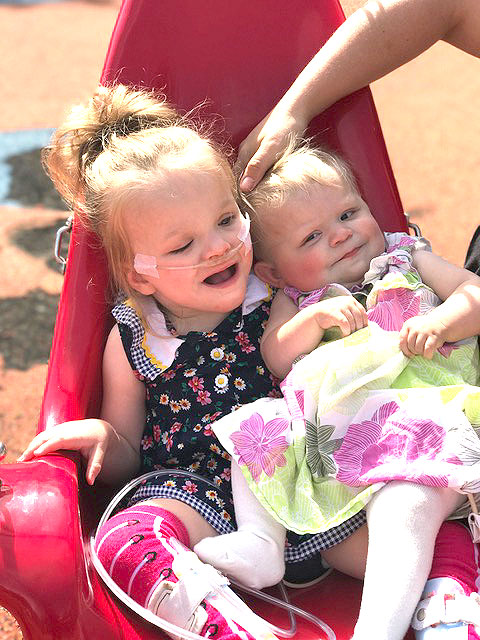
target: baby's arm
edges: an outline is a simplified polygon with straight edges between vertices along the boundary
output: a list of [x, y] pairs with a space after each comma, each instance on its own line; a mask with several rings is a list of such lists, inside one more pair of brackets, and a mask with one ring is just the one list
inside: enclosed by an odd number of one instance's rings
[[290, 370], [295, 359], [300, 355], [308, 353], [318, 346], [323, 337], [325, 330], [335, 326], [339, 327], [343, 336], [349, 335], [353, 332], [365, 326], [368, 322], [366, 312], [360, 303], [351, 296], [338, 296], [315, 303], [299, 311], [294, 302], [281, 291], [278, 291], [272, 304], [270, 316], [261, 343], [261, 352], [266, 364], [271, 372], [279, 378], [283, 378]]
[[411, 318], [405, 322], [400, 333], [400, 347], [406, 356], [421, 355], [429, 359], [446, 342], [453, 342], [480, 334], [480, 278], [471, 272], [450, 263], [438, 256], [426, 251], [420, 250], [413, 253], [413, 264], [418, 271], [424, 283], [431, 287], [444, 302], [426, 315]]
[[145, 393], [143, 384], [135, 378], [125, 355], [117, 326], [110, 333], [105, 349], [103, 361], [103, 401], [100, 419], [88, 419], [63, 423], [47, 429], [35, 436], [18, 461], [24, 461], [59, 450], [78, 450], [87, 462], [86, 476], [88, 484], [93, 484], [97, 476], [109, 484], [115, 484], [133, 476], [138, 471], [140, 463], [139, 450], [145, 422]]

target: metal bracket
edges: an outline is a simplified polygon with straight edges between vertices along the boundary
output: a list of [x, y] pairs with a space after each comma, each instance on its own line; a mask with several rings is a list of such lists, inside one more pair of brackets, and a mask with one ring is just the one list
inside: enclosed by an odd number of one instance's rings
[[[6, 457], [7, 451], [6, 447], [4, 443], [0, 441], [0, 462]], [[0, 478], [0, 490], [2, 487], [2, 481]]]
[[62, 267], [62, 272], [64, 275], [65, 271], [67, 262], [65, 258], [61, 255], [62, 243], [62, 238], [65, 233], [70, 233], [73, 226], [74, 217], [72, 213], [65, 222], [65, 224], [57, 230], [55, 241], [54, 252], [55, 259]]
[[413, 232], [416, 237], [421, 237], [422, 235], [420, 227], [417, 224], [410, 221], [410, 217], [408, 213], [406, 212], [405, 211], [404, 215], [407, 221], [407, 224], [408, 228], [413, 230]]

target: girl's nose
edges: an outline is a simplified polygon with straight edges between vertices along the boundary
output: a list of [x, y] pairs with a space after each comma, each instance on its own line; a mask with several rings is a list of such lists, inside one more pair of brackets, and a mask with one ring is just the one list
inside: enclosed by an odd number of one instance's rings
[[335, 246], [349, 239], [352, 235], [351, 229], [344, 224], [337, 224], [331, 231], [329, 240], [330, 246], [334, 247]]
[[231, 243], [226, 239], [224, 235], [217, 233], [212, 233], [209, 238], [208, 245], [205, 256], [206, 256], [206, 259], [210, 259], [220, 257], [224, 255], [231, 247]]

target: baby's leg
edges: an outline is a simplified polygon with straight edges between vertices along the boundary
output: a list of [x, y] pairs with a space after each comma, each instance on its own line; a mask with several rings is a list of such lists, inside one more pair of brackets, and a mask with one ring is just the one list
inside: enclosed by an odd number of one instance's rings
[[238, 465], [232, 462], [232, 485], [236, 519], [238, 528], [236, 532], [212, 538], [205, 538], [194, 546], [194, 550], [202, 561], [211, 564], [224, 573], [247, 586], [260, 589], [277, 583], [282, 579], [285, 569], [284, 560], [285, 528], [271, 517], [252, 493]]
[[369, 533], [369, 545], [361, 607], [353, 638], [357, 640], [402, 640], [408, 628], [413, 614], [420, 597], [431, 567], [436, 535], [444, 519], [466, 498], [451, 489], [428, 487], [407, 482], [390, 482], [375, 495], [367, 506], [367, 518]]
[[253, 640], [259, 637], [267, 640], [271, 635], [242, 601], [239, 605], [236, 615], [230, 603], [235, 596], [225, 584], [225, 579], [214, 569], [205, 565], [188, 549], [191, 539], [198, 535], [198, 530], [211, 535], [215, 532], [197, 512], [184, 503], [173, 500], [151, 500], [128, 508], [111, 517], [96, 534], [96, 551], [103, 566], [119, 587], [138, 603], [164, 619], [181, 627], [208, 637], [215, 636], [216, 640]]

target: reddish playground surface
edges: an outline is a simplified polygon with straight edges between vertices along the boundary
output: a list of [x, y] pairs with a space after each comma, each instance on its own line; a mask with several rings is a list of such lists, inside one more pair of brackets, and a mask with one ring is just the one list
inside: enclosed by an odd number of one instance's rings
[[[478, 115], [480, 88], [479, 61], [440, 42], [420, 58], [379, 81], [372, 88], [404, 207], [431, 241], [435, 252], [461, 265], [471, 235], [479, 220], [480, 184], [478, 178], [480, 167], [480, 122]], [[0, 133], [55, 127], [61, 120], [68, 106], [89, 96], [97, 83], [120, 0], [36, 3], [0, 0], [0, 76], [2, 80], [2, 100], [0, 104]], [[24, 236], [29, 229], [46, 227], [66, 217], [64, 212], [33, 204], [28, 208], [2, 203], [0, 198], [0, 412], [0, 439], [6, 442], [9, 451], [7, 461], [13, 461], [34, 433], [46, 372], [46, 357], [32, 358], [33, 365], [22, 368], [1, 347], [9, 342], [9, 349], [26, 354], [37, 349], [39, 342], [49, 343], [52, 331], [48, 327], [39, 332], [21, 330], [11, 311], [17, 302], [30, 309], [32, 316], [45, 310], [46, 301], [55, 300], [61, 289], [62, 277], [47, 264], [44, 254], [28, 252], [13, 243], [12, 236], [19, 233]], [[21, 637], [10, 623], [0, 615], [0, 640], [10, 640]], [[363, 4], [362, 0], [342, 0], [346, 13]], [[24, 187], [29, 188], [26, 175]]]

